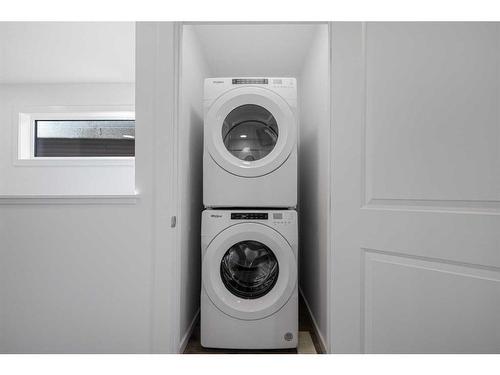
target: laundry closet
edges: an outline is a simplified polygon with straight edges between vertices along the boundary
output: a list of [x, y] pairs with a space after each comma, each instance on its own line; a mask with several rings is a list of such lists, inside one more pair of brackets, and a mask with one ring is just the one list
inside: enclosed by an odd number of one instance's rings
[[[329, 27], [327, 23], [194, 23], [178, 25], [177, 31], [178, 40], [177, 81], [179, 93], [177, 120], [178, 158], [177, 162], [179, 207], [178, 224], [179, 233], [180, 287], [180, 328], [181, 346], [185, 344], [200, 307], [201, 262], [200, 245], [201, 213], [203, 209], [203, 102], [204, 82], [206, 78], [282, 77], [296, 79], [298, 124], [297, 130], [298, 160], [298, 246], [299, 289], [314, 320], [316, 330], [324, 347], [327, 330], [327, 271], [329, 207], [330, 91]], [[258, 187], [252, 190], [252, 194], [259, 195]], [[281, 196], [279, 191], [274, 191], [278, 200]]]

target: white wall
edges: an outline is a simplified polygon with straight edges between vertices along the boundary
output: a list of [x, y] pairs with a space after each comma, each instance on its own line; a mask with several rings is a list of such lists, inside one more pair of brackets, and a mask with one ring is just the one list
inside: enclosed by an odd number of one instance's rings
[[208, 65], [202, 52], [202, 48], [192, 27], [186, 25], [182, 30], [180, 85], [179, 143], [178, 147], [179, 185], [179, 220], [181, 263], [181, 268], [180, 345], [184, 344], [189, 337], [191, 325], [198, 311], [200, 302], [201, 268], [201, 249], [200, 244], [202, 200], [203, 152], [203, 87], [204, 79], [210, 76]]
[[253, 76], [297, 77], [307, 57], [306, 55], [318, 25], [310, 24], [262, 24], [256, 23], [250, 24], [235, 23], [227, 24], [193, 25], [193, 29], [198, 35], [204, 54], [214, 77]]
[[330, 88], [329, 73], [329, 35], [328, 28], [325, 24], [317, 29], [301, 71], [299, 92], [300, 114], [299, 169], [299, 183], [300, 267], [300, 286], [304, 297], [317, 327], [323, 346], [327, 347], [328, 331], [328, 268], [329, 210], [330, 120], [329, 92]]
[[17, 146], [15, 142], [19, 120], [19, 112], [27, 108], [32, 110], [39, 107], [56, 106], [70, 107], [87, 106], [91, 107], [108, 106], [134, 106], [134, 83], [115, 84], [101, 83], [92, 84], [0, 84], [0, 130], [3, 135], [0, 139], [0, 194], [10, 195], [29, 194], [134, 194], [134, 165], [73, 166], [38, 166], [16, 165], [14, 158], [17, 151]]
[[134, 205], [0, 205], [0, 353], [78, 353], [149, 352], [150, 348], [151, 270], [151, 224], [150, 213], [145, 201]]
[[135, 26], [134, 22], [0, 22], [0, 83], [22, 83], [27, 84], [38, 83], [95, 83], [99, 82], [128, 83], [133, 82], [135, 77]]

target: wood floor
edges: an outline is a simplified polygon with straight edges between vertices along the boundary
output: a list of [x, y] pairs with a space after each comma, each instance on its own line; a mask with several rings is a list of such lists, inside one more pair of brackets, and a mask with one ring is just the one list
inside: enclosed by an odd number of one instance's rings
[[314, 331], [313, 325], [312, 321], [302, 297], [300, 297], [299, 308], [299, 345], [297, 349], [271, 350], [242, 350], [220, 349], [211, 349], [203, 348], [200, 343], [200, 331], [199, 320], [188, 343], [183, 354], [310, 354], [321, 353], [321, 347], [318, 339]]

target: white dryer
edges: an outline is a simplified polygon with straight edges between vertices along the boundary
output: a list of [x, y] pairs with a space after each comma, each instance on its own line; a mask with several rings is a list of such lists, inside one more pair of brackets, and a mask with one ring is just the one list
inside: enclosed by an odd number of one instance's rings
[[204, 166], [203, 199], [205, 207], [295, 207], [297, 203], [297, 95], [296, 79], [292, 78], [208, 78], [204, 84]]
[[293, 348], [297, 346], [298, 322], [297, 257], [298, 250], [297, 229], [297, 213], [292, 210], [205, 210], [202, 214], [202, 280], [201, 303], [201, 345], [208, 348], [264, 349]]

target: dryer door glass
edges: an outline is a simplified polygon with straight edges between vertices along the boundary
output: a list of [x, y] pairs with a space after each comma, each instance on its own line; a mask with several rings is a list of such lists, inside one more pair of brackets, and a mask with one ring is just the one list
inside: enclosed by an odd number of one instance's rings
[[268, 110], [260, 106], [252, 104], [246, 104], [238, 107], [232, 110], [225, 118], [222, 128], [222, 136], [224, 144], [227, 149], [231, 154], [239, 159], [246, 161], [255, 161], [263, 158], [271, 152], [277, 143], [278, 135], [278, 126], [275, 118]]
[[222, 280], [227, 289], [233, 294], [241, 298], [250, 299], [255, 299], [263, 296], [269, 292], [274, 286], [278, 278], [279, 268], [277, 259], [273, 252], [265, 245], [257, 241], [248, 240], [240, 242], [232, 246], [224, 255], [221, 262], [220, 272]]

